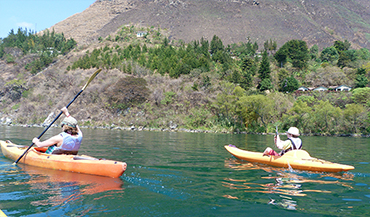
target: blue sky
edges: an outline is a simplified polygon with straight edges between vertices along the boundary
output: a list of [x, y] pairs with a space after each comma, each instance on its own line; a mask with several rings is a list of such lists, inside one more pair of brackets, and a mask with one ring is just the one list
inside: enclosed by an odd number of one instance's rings
[[30, 29], [38, 32], [50, 27], [59, 22], [73, 15], [74, 14], [82, 12], [95, 2], [95, 0], [0, 0], [0, 38], [6, 38], [12, 28], [16, 32], [19, 27]]

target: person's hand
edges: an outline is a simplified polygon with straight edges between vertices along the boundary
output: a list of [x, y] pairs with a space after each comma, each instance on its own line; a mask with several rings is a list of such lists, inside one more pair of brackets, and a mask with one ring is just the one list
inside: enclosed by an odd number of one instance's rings
[[32, 142], [37, 145], [37, 144], [40, 140], [39, 139], [35, 137], [36, 138], [33, 138]]
[[69, 115], [70, 117], [70, 115], [67, 108], [65, 107], [64, 106], [61, 110], [64, 114], [64, 115], [68, 117]]

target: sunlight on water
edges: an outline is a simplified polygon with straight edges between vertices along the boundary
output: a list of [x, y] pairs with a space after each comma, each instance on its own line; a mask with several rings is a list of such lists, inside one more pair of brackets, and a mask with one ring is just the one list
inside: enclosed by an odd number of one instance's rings
[[[224, 195], [224, 197], [232, 199], [242, 199], [237, 196], [242, 191], [249, 194], [254, 193], [260, 193], [268, 195], [269, 199], [268, 204], [278, 206], [290, 210], [297, 210], [295, 209], [305, 210], [304, 206], [300, 206], [297, 201], [306, 201], [303, 203], [307, 203], [307, 200], [339, 200], [333, 196], [335, 195], [344, 201], [353, 202], [362, 202], [363, 200], [358, 198], [348, 198], [347, 194], [357, 186], [368, 186], [364, 183], [354, 183], [354, 179], [355, 175], [349, 172], [343, 173], [320, 173], [300, 171], [296, 171], [289, 169], [271, 167], [254, 163], [250, 163], [233, 158], [225, 160], [225, 166], [236, 171], [246, 171], [244, 172], [259, 171], [262, 176], [245, 179], [224, 178], [223, 185], [225, 187], [234, 190], [235, 195]], [[261, 171], [267, 172], [262, 174]], [[347, 208], [351, 208], [349, 205]]]

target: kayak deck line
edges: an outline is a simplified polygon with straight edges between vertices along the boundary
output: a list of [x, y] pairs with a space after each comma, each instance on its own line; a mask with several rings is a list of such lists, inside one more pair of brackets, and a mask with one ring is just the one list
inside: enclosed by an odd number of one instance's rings
[[352, 170], [355, 168], [353, 166], [336, 163], [316, 158], [310, 156], [308, 152], [304, 150], [296, 150], [290, 151], [286, 153], [282, 156], [265, 156], [260, 152], [255, 152], [243, 150], [238, 148], [233, 145], [224, 145], [225, 149], [235, 157], [242, 160], [270, 165], [273, 166], [303, 170], [322, 172], [342, 172]]
[[[19, 162], [25, 164], [46, 168], [81, 173], [117, 178], [123, 174], [127, 168], [127, 164], [124, 162], [109, 160], [102, 158], [100, 159], [86, 155], [69, 155], [63, 154], [59, 155], [53, 154], [46, 154], [45, 152], [47, 148], [45, 147], [40, 148], [38, 147], [32, 147], [24, 156]], [[24, 150], [28, 148], [27, 146], [22, 146], [14, 144], [10, 140], [4, 141], [0, 140], [1, 149], [4, 156], [10, 159], [14, 160], [18, 159], [21, 154], [23, 154]]]
[[7, 217], [5, 213], [0, 209], [0, 217]]

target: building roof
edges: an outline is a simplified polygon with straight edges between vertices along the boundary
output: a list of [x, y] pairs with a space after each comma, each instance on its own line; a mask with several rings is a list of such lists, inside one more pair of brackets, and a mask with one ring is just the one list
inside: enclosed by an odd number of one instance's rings
[[322, 87], [318, 87], [313, 90], [315, 91], [324, 91], [328, 90], [328, 88], [321, 86]]
[[309, 89], [303, 86], [302, 86], [298, 88], [298, 90], [302, 90], [305, 91]]
[[345, 90], [351, 90], [352, 88], [345, 85], [341, 85], [336, 88], [334, 89], [337, 90], [342, 90], [340, 91]]

